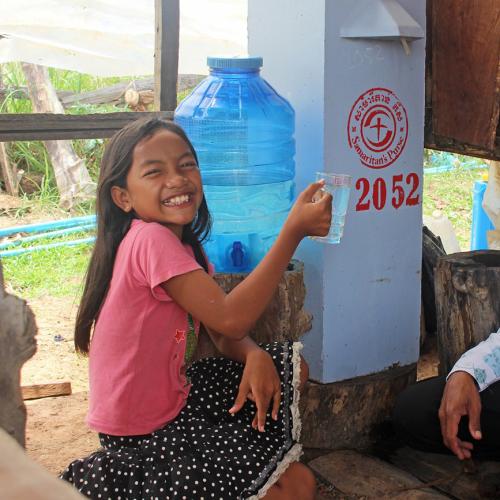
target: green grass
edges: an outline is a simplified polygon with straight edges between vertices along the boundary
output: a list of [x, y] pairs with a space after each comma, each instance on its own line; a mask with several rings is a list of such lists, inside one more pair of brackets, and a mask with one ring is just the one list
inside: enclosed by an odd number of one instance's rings
[[[44, 203], [59, 203], [59, 198], [50, 160], [42, 141], [19, 141], [9, 144], [8, 150], [9, 158], [19, 169], [24, 171], [24, 176], [35, 184], [35, 193], [28, 195], [28, 199], [37, 199]], [[121, 81], [129, 81], [129, 78], [101, 78], [76, 72], [49, 68], [49, 75], [56, 90], [63, 90], [78, 93], [93, 90], [115, 84]], [[104, 146], [104, 139], [72, 140], [74, 149], [78, 156], [85, 159], [86, 166], [93, 180], [97, 180], [100, 162], [102, 157]], [[2, 75], [4, 86], [10, 89], [25, 86], [26, 82], [21, 67], [20, 63], [10, 63], [2, 65]], [[108, 104], [100, 105], [77, 104], [65, 110], [67, 114], [77, 114], [102, 113], [130, 111], [125, 105], [114, 105]], [[0, 105], [0, 113], [32, 113], [31, 101], [26, 98], [16, 98], [20, 95], [12, 92]], [[75, 212], [80, 212], [85, 209], [78, 207]]]
[[[470, 236], [472, 220], [472, 192], [474, 181], [481, 180], [483, 174], [488, 172], [488, 167], [484, 160], [460, 155], [453, 155], [441, 152], [426, 150], [424, 166], [438, 166], [451, 163], [454, 168], [447, 172], [424, 175], [423, 214], [430, 216], [435, 210], [439, 210], [449, 219], [453, 226], [462, 251], [468, 251], [470, 247]], [[471, 166], [483, 167], [474, 169], [467, 169]]]
[[[76, 247], [60, 247], [2, 259], [4, 274], [6, 281], [16, 294], [28, 299], [47, 295], [52, 296], [71, 296], [78, 300], [82, 290], [81, 286], [92, 248], [89, 244]], [[9, 144], [8, 151], [10, 160], [20, 169], [24, 171], [24, 177], [29, 179], [30, 192], [21, 193], [21, 207], [10, 213], [18, 220], [18, 224], [22, 224], [25, 215], [36, 213], [58, 219], [68, 216], [59, 207], [59, 196], [51, 164], [42, 141], [24, 141]], [[49, 76], [56, 90], [80, 93], [112, 85], [122, 81], [130, 81], [130, 77], [112, 78], [101, 78], [72, 71], [49, 68]], [[100, 164], [105, 144], [105, 139], [72, 140], [75, 151], [79, 157], [84, 158], [89, 173], [95, 182], [98, 177]], [[27, 85], [20, 63], [2, 64], [2, 75], [4, 86], [11, 89]], [[32, 113], [32, 106], [30, 100], [11, 93], [0, 105], [0, 113]], [[107, 113], [130, 110], [124, 105], [115, 106], [110, 104], [99, 105], [77, 104], [65, 110], [69, 114]], [[91, 214], [95, 212], [95, 200], [80, 204], [72, 209], [72, 216]], [[28, 244], [33, 246], [60, 240], [41, 240]], [[189, 94], [189, 89], [179, 94], [178, 98], [179, 102]], [[83, 237], [82, 235], [71, 235], [65, 239], [75, 239]]]
[[[8, 149], [9, 158], [19, 169], [24, 171], [24, 175], [35, 188], [35, 192], [26, 195], [26, 201], [39, 201], [44, 205], [59, 204], [59, 197], [51, 164], [42, 141], [23, 141], [9, 144]], [[59, 91], [70, 91], [74, 93], [80, 93], [94, 90], [115, 84], [122, 81], [130, 81], [130, 77], [113, 77], [103, 78], [67, 70], [49, 68], [49, 75], [54, 88]], [[92, 180], [97, 181], [100, 163], [105, 145], [105, 139], [72, 140], [76, 154], [84, 160]], [[130, 111], [125, 104], [120, 105], [104, 104], [98, 105], [76, 104], [66, 109], [66, 114], [77, 114], [104, 113]], [[25, 86], [26, 82], [20, 63], [2, 64], [2, 76], [5, 87], [12, 89]], [[26, 98], [21, 99], [12, 92], [0, 105], [0, 113], [32, 113], [31, 101]], [[84, 203], [73, 210], [76, 214], [85, 213], [93, 208], [93, 203]], [[190, 90], [186, 90], [178, 94], [178, 103], [189, 94]]]
[[[39, 298], [47, 295], [58, 297], [73, 297], [78, 301], [82, 292], [83, 280], [88, 264], [92, 247], [91, 245], [79, 245], [72, 247], [60, 247], [23, 254], [13, 257], [2, 258], [2, 263], [5, 281], [16, 294], [26, 299]], [[29, 243], [34, 246], [61, 240], [41, 240]], [[87, 234], [75, 234], [67, 237], [68, 240], [86, 237]]]
[[[88, 262], [91, 250], [91, 245], [74, 247], [62, 247], [54, 249], [35, 252], [30, 254], [2, 259], [6, 281], [18, 295], [29, 299], [46, 295], [55, 296], [71, 296], [78, 300], [81, 293], [81, 286]], [[465, 170], [461, 167], [449, 172], [424, 176], [423, 213], [430, 216], [434, 210], [440, 210], [449, 218], [455, 229], [462, 250], [469, 250], [472, 201], [472, 184], [487, 170]], [[84, 237], [81, 235], [71, 235], [66, 239], [73, 239]], [[37, 207], [37, 202], [31, 201], [32, 205]]]
[[[90, 246], [65, 247], [37, 252], [3, 260], [4, 271], [7, 282], [19, 295], [28, 298], [46, 295], [78, 297], [91, 250]], [[472, 215], [472, 185], [487, 169], [483, 160], [436, 151], [424, 150], [424, 168], [451, 164], [455, 167], [452, 171], [424, 176], [423, 213], [430, 216], [436, 210], [443, 212], [453, 224], [462, 250], [469, 250], [470, 230]], [[9, 157], [32, 181], [33, 193], [22, 195], [22, 204], [14, 214], [21, 224], [26, 213], [53, 214], [54, 219], [66, 216], [58, 207], [59, 197], [50, 161], [41, 141], [27, 141], [9, 144]], [[49, 73], [55, 89], [79, 93], [111, 85], [130, 78], [100, 78], [75, 72], [50, 68]], [[97, 179], [105, 141], [101, 139], [73, 140], [73, 145], [78, 155], [85, 159], [86, 165], [93, 180]], [[25, 81], [20, 64], [11, 63], [2, 65], [4, 85], [9, 88], [24, 86]], [[0, 106], [0, 113], [31, 113], [32, 109], [30, 99], [15, 99], [11, 94]], [[122, 111], [126, 110], [126, 106], [100, 105], [74, 105], [65, 112], [75, 114]], [[75, 207], [70, 215], [82, 215], [94, 212], [94, 202], [90, 201]], [[178, 102], [185, 98], [189, 91], [185, 91], [178, 96]], [[483, 166], [483, 170], [469, 170], [465, 167]]]

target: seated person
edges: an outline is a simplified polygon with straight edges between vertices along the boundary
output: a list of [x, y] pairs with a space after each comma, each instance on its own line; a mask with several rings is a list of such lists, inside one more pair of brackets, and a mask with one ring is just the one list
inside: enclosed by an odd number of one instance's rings
[[487, 339], [463, 354], [446, 377], [436, 377], [424, 380], [407, 388], [398, 398], [393, 417], [395, 426], [398, 432], [409, 445], [424, 451], [442, 453], [453, 453], [461, 460], [473, 457], [478, 458], [500, 460], [500, 328], [496, 333], [492, 333]]

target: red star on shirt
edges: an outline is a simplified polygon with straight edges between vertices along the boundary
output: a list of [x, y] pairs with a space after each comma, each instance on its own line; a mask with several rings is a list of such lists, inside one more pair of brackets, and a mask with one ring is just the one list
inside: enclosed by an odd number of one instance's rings
[[176, 329], [175, 339], [177, 343], [180, 343], [181, 341], [185, 340], [185, 331], [183, 330]]

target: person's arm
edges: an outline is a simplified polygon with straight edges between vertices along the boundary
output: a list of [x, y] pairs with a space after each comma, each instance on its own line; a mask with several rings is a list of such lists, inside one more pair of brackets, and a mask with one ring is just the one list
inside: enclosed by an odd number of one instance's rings
[[477, 383], [480, 392], [500, 379], [500, 329], [496, 332], [491, 334], [488, 338], [464, 353], [454, 365], [447, 378], [449, 379], [452, 374], [459, 371], [468, 373]]
[[481, 403], [479, 392], [500, 379], [500, 329], [496, 333], [492, 333], [487, 339], [465, 353], [456, 363], [448, 376], [439, 411], [439, 417], [444, 444], [461, 460], [470, 458], [473, 447], [473, 443], [459, 439], [457, 434], [460, 421], [462, 417], [467, 416], [469, 421], [469, 431], [472, 437], [477, 440], [482, 438], [480, 425]]
[[242, 363], [245, 365], [240, 383], [239, 390], [233, 405], [228, 411], [233, 415], [239, 411], [248, 399], [254, 401], [257, 407], [257, 411], [251, 425], [263, 433], [265, 424], [266, 414], [272, 399], [273, 405], [271, 412], [273, 419], [277, 419], [281, 398], [280, 379], [270, 355], [256, 344], [251, 338], [247, 337], [240, 340], [234, 340], [205, 328], [210, 337], [221, 354], [226, 357]]
[[277, 287], [281, 277], [301, 240], [307, 235], [315, 235], [322, 236], [327, 234], [331, 223], [331, 195], [325, 194], [319, 201], [313, 202], [312, 198], [316, 191], [322, 187], [323, 182], [312, 184], [299, 195], [275, 243], [257, 267], [227, 295], [210, 276], [201, 269], [176, 276], [161, 284], [166, 292], [182, 307], [210, 329], [233, 339], [242, 339], [265, 310]]

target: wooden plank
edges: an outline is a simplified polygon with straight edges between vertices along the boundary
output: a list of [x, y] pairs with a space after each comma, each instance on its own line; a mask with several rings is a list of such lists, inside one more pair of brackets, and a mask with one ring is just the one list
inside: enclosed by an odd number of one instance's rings
[[423, 483], [410, 474], [376, 458], [367, 456], [351, 450], [339, 450], [312, 460], [308, 465], [323, 480], [329, 483], [346, 496], [365, 497], [381, 499], [388, 498], [406, 500], [442, 499], [446, 497], [430, 488], [426, 488]]
[[41, 384], [37, 384], [25, 386], [21, 386], [22, 396], [24, 400], [44, 398], [47, 397], [61, 396], [70, 395], [72, 392], [71, 383], [67, 381], [63, 382], [58, 382]]
[[427, 148], [444, 151], [493, 160], [500, 161], [500, 137], [497, 136], [494, 148], [490, 150], [485, 148], [462, 142], [450, 138], [437, 136], [432, 133], [432, 116], [429, 115], [430, 111], [426, 111], [427, 115], [426, 118], [424, 146]]
[[461, 462], [454, 456], [422, 452], [408, 447], [404, 447], [397, 450], [389, 456], [389, 461], [401, 469], [406, 471], [424, 482], [435, 482], [434, 487], [447, 494], [460, 500], [474, 500], [482, 498], [499, 498], [495, 495], [489, 496], [487, 491], [489, 478], [498, 478], [500, 474], [500, 462], [481, 462], [476, 471], [467, 471], [465, 462]]
[[177, 85], [178, 65], [179, 43], [179, 27], [180, 11], [179, 0], [155, 0], [155, 23], [156, 27], [155, 42], [155, 110], [159, 111], [170, 110], [175, 110], [177, 103]]
[[[131, 87], [138, 91], [150, 90], [154, 90], [154, 77], [147, 77], [134, 80], [121, 82], [113, 85], [90, 91], [79, 93], [74, 93], [70, 91], [56, 90], [57, 95], [64, 107], [67, 108], [75, 104], [92, 104], [96, 105], [108, 103], [119, 103], [123, 102], [123, 97], [126, 90]], [[195, 87], [205, 76], [194, 74], [180, 74], [178, 77], [178, 82], [177, 91], [181, 92]], [[14, 87], [0, 88], [0, 101], [8, 96], [14, 99], [29, 99], [28, 90], [24, 85], [19, 87]]]
[[[78, 103], [89, 104], [118, 103], [122, 102], [125, 92], [128, 88], [132, 88], [137, 91], [154, 90], [154, 77], [131, 80], [130, 82], [123, 82], [103, 88], [78, 94], [71, 93], [59, 98], [65, 107]], [[179, 75], [178, 84], [178, 92], [190, 89], [196, 86], [204, 77], [203, 75], [187, 74]], [[170, 109], [174, 110], [175, 105]]]
[[500, 2], [496, 0], [433, 0], [432, 6], [432, 126], [434, 135], [444, 137], [490, 150], [494, 150], [499, 114], [499, 102], [500, 90], [497, 83], [499, 73], [500, 41]]
[[77, 115], [47, 114], [0, 114], [0, 142], [10, 141], [60, 139], [77, 139], [109, 137], [132, 121], [142, 117], [157, 117], [169, 120], [173, 119], [173, 112], [168, 111], [164, 112], [129, 112]]

